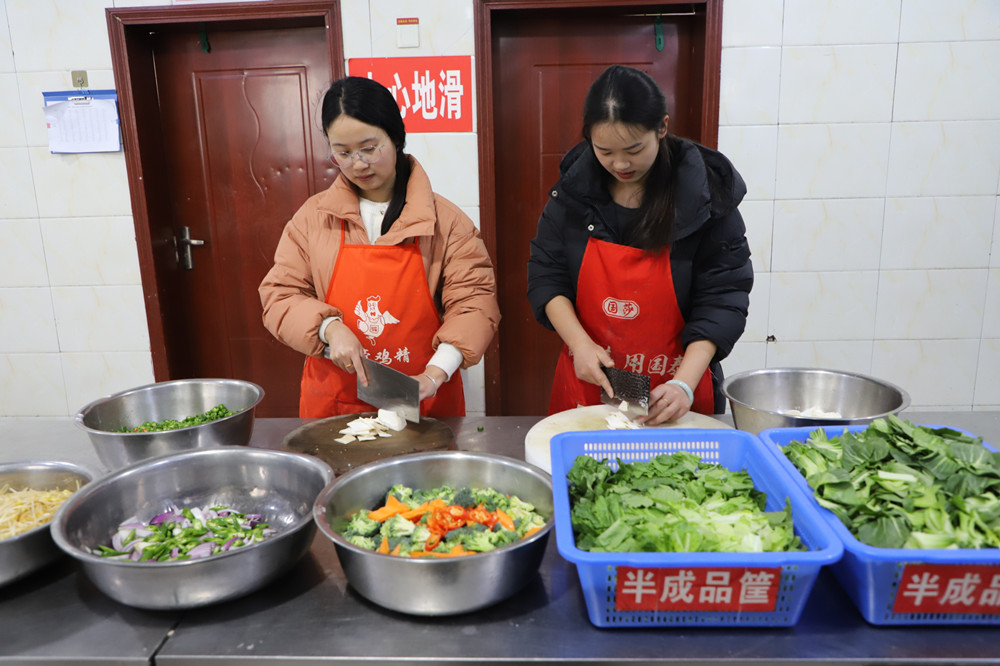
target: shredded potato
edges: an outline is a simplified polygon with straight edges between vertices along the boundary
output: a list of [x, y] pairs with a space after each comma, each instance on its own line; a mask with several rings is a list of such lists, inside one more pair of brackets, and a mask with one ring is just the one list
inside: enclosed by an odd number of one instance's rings
[[10, 538], [49, 522], [61, 504], [73, 494], [74, 490], [45, 490], [25, 489], [17, 490], [3, 484], [0, 488], [0, 540]]

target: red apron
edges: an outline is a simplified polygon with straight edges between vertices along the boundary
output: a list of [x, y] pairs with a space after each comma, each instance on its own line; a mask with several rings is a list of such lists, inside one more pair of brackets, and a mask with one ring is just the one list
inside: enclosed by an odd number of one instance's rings
[[[679, 338], [685, 323], [676, 300], [668, 248], [657, 254], [648, 253], [641, 249], [593, 239], [588, 241], [578, 278], [575, 308], [581, 324], [594, 341], [608, 350], [618, 368], [651, 376], [651, 389], [674, 377], [684, 352]], [[600, 404], [600, 387], [577, 379], [568, 347], [564, 345], [557, 364], [549, 408], [551, 414], [580, 406]], [[693, 412], [714, 414], [714, 397], [710, 372], [707, 368], [694, 390]]]
[[[355, 332], [362, 344], [364, 356], [408, 375], [423, 373], [432, 355], [431, 343], [441, 321], [430, 293], [419, 247], [416, 242], [403, 245], [366, 245], [346, 244], [343, 221], [341, 224], [341, 245], [326, 296], [326, 303], [340, 307], [343, 313], [343, 323]], [[300, 418], [318, 418], [375, 410], [372, 406], [358, 399], [355, 374], [344, 372], [329, 359], [309, 356], [306, 360], [301, 383]], [[464, 394], [460, 374], [442, 385], [435, 396], [421, 402], [421, 415], [443, 417], [465, 415]]]

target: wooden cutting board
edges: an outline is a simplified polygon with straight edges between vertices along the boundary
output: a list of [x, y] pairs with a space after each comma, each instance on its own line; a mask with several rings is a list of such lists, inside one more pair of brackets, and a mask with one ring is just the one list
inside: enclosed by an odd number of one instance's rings
[[334, 441], [342, 435], [339, 431], [347, 427], [347, 423], [362, 416], [376, 417], [376, 411], [327, 418], [306, 424], [289, 433], [282, 441], [282, 449], [316, 456], [329, 464], [338, 476], [358, 466], [381, 459], [403, 454], [454, 448], [455, 440], [454, 432], [447, 425], [433, 418], [422, 417], [419, 423], [407, 422], [407, 426], [401, 431], [395, 432], [389, 437], [382, 437], [369, 441], [357, 441], [346, 444]]
[[[565, 432], [608, 429], [606, 417], [618, 409], [614, 406], [602, 404], [575, 408], [551, 415], [535, 424], [525, 435], [525, 460], [551, 473], [550, 439], [557, 434]], [[649, 428], [685, 428], [732, 429], [732, 426], [710, 416], [689, 412], [676, 421]]]

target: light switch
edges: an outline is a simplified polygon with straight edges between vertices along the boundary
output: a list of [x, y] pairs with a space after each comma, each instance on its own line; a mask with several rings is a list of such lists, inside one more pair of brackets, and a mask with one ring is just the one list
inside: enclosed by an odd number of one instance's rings
[[419, 18], [397, 18], [397, 48], [414, 48], [419, 46]]

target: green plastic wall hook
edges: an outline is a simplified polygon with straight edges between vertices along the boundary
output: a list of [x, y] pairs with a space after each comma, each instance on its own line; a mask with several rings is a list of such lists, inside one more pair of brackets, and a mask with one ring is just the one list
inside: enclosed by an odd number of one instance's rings
[[656, 16], [653, 21], [655, 41], [655, 46], [657, 51], [662, 51], [664, 47], [664, 41], [662, 25], [662, 21], [660, 16]]

